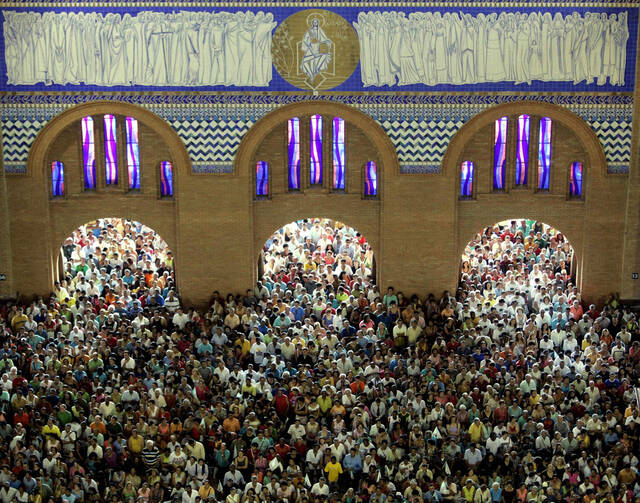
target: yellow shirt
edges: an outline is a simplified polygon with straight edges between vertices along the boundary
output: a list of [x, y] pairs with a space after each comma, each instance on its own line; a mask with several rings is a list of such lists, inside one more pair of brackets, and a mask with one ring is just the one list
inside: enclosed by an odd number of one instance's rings
[[58, 438], [60, 438], [61, 434], [59, 427], [55, 424], [50, 427], [47, 423], [42, 429], [42, 435], [45, 436], [48, 434], [52, 434], [56, 436]]
[[321, 411], [323, 414], [327, 412], [332, 406], [332, 401], [330, 397], [329, 396], [325, 397], [321, 396], [317, 398], [317, 402], [319, 406]]
[[129, 437], [128, 446], [129, 446], [129, 450], [133, 453], [138, 454], [142, 451], [144, 443], [144, 438], [140, 435], [138, 435], [138, 436], [134, 438], [133, 436]]
[[480, 441], [482, 434], [482, 424], [476, 425], [475, 422], [469, 427], [469, 434], [472, 442], [476, 442]]
[[338, 462], [334, 463], [328, 462], [325, 468], [325, 472], [329, 475], [327, 475], [328, 482], [335, 482], [338, 480], [339, 476], [343, 471], [341, 464]]

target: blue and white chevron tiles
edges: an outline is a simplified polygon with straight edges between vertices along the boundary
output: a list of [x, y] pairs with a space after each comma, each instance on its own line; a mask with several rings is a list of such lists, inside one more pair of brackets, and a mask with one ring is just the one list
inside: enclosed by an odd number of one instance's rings
[[[374, 103], [349, 96], [344, 101], [370, 116], [380, 124], [395, 145], [402, 173], [438, 173], [444, 154], [451, 139], [467, 120], [495, 104], [494, 100], [478, 100], [474, 103], [461, 103], [457, 100], [419, 103]], [[167, 121], [182, 139], [190, 156], [195, 173], [231, 173], [235, 155], [244, 135], [259, 118], [281, 105], [275, 96], [273, 100], [219, 104], [162, 104], [155, 100], [151, 103], [140, 103]], [[562, 105], [578, 114], [590, 124], [601, 142], [608, 162], [608, 173], [627, 173], [631, 157], [631, 148], [633, 104], [631, 99], [621, 103], [606, 103], [563, 100]], [[38, 133], [51, 118], [76, 103], [3, 106], [0, 120], [5, 171], [9, 173], [24, 173], [30, 148]]]

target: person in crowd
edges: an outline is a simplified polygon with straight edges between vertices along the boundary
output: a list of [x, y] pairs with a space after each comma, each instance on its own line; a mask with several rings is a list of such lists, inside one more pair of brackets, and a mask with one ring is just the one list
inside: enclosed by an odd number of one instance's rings
[[531, 219], [502, 222], [477, 235], [465, 249], [457, 291], [425, 296], [376, 286], [373, 253], [364, 237], [340, 222], [312, 218], [287, 225], [266, 241], [258, 283], [242, 295], [213, 293], [209, 308], [202, 313], [181, 301], [175, 282], [173, 256], [157, 234], [138, 223], [106, 218], [78, 229], [63, 246], [64, 275], [49, 298], [0, 306], [0, 501], [277, 502], [335, 501], [522, 502], [632, 502], [640, 498], [638, 380], [640, 369], [640, 331], [636, 314], [613, 294], [604, 305], [585, 303], [573, 281], [575, 255], [563, 234]]

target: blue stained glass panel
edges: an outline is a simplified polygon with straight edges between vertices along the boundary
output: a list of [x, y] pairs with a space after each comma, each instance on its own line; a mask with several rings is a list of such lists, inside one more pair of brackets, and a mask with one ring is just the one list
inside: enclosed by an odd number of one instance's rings
[[373, 161], [369, 161], [366, 166], [365, 173], [365, 196], [376, 196], [378, 187], [377, 172], [377, 164]]
[[573, 162], [570, 168], [570, 183], [569, 181], [570, 195], [573, 197], [582, 197], [583, 181], [583, 166], [581, 162]]
[[345, 190], [345, 123], [343, 119], [339, 117], [334, 117], [333, 122], [333, 189]]
[[117, 160], [117, 149], [116, 126], [116, 117], [108, 114], [104, 116], [105, 142], [105, 177], [107, 185], [114, 185], [118, 183]]
[[269, 169], [269, 164], [264, 161], [258, 161], [256, 165], [256, 196], [268, 196]]
[[505, 188], [506, 166], [506, 148], [507, 132], [508, 118], [505, 116], [495, 121], [494, 155], [494, 176], [493, 185], [495, 190], [501, 190]]
[[64, 167], [62, 162], [57, 161], [53, 161], [51, 166], [52, 170], [52, 193], [53, 197], [59, 197], [64, 196]]
[[83, 153], [84, 186], [86, 190], [92, 190], [96, 188], [95, 155], [95, 146], [93, 121], [92, 117], [88, 116], [82, 119], [82, 131]]
[[128, 178], [129, 188], [133, 190], [140, 189], [140, 169], [139, 152], [138, 123], [136, 119], [132, 117], [126, 117], [125, 123], [126, 127], [127, 159]]
[[288, 172], [289, 190], [300, 190], [300, 163], [301, 159], [300, 152], [300, 125], [298, 117], [294, 117], [288, 120]]
[[527, 182], [529, 153], [530, 135], [530, 115], [521, 115], [518, 119], [518, 135], [516, 159], [516, 165], [515, 182], [516, 186], [526, 186]]
[[474, 164], [473, 162], [469, 161], [464, 161], [461, 166], [461, 186], [460, 193], [461, 197], [472, 197], [473, 193]]
[[322, 115], [315, 115], [311, 116], [310, 123], [310, 181], [311, 185], [318, 184], [322, 184]]
[[160, 177], [161, 197], [169, 197], [173, 196], [173, 172], [172, 163], [168, 161], [164, 161], [160, 163]]
[[538, 161], [538, 190], [549, 190], [550, 169], [551, 155], [551, 142], [552, 120], [546, 117], [542, 117], [540, 121], [539, 136]]

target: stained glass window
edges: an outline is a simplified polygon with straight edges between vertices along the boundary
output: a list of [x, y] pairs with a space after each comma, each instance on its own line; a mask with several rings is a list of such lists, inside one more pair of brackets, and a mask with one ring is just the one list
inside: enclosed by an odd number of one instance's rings
[[345, 123], [343, 119], [339, 117], [334, 117], [333, 122], [333, 188], [343, 190], [345, 189]]
[[52, 172], [52, 193], [53, 197], [59, 197], [64, 196], [64, 167], [62, 162], [57, 161], [53, 161], [51, 166]]
[[530, 135], [530, 119], [529, 115], [520, 115], [518, 119], [518, 135], [516, 161], [516, 165], [515, 182], [516, 186], [527, 186], [528, 164], [529, 158], [528, 158]]
[[538, 161], [538, 190], [549, 190], [550, 167], [551, 157], [551, 142], [552, 120], [546, 117], [542, 117], [540, 121], [539, 136]]
[[377, 166], [374, 161], [370, 161], [366, 163], [365, 178], [365, 196], [376, 196], [378, 187], [377, 180]]
[[172, 163], [168, 161], [164, 161], [160, 163], [160, 175], [161, 197], [169, 197], [173, 196], [173, 172]]
[[300, 190], [300, 162], [301, 158], [300, 153], [300, 122], [298, 117], [295, 117], [288, 120], [288, 138], [289, 188], [291, 190]]
[[569, 182], [570, 196], [578, 198], [582, 196], [583, 180], [583, 166], [581, 162], [572, 162], [570, 169], [570, 178]]
[[268, 163], [264, 161], [259, 161], [256, 165], [256, 196], [268, 196], [269, 167]]
[[473, 193], [474, 164], [473, 162], [469, 161], [463, 161], [461, 167], [461, 186], [460, 193], [461, 197], [472, 197]]
[[508, 118], [505, 116], [495, 121], [494, 157], [494, 179], [493, 183], [494, 189], [501, 190], [505, 188], [506, 166], [506, 154], [507, 132]]
[[82, 131], [83, 153], [83, 160], [84, 182], [85, 189], [92, 190], [96, 188], [95, 154], [94, 130], [92, 117], [88, 116], [82, 119]]
[[140, 172], [138, 128], [138, 123], [136, 119], [132, 117], [126, 117], [125, 123], [126, 125], [127, 161], [128, 177], [129, 189], [133, 190], [140, 189]]
[[105, 150], [105, 177], [107, 185], [114, 185], [118, 183], [117, 160], [116, 120], [115, 116], [107, 114], [104, 118]]
[[310, 121], [310, 181], [311, 185], [318, 184], [322, 184], [322, 115], [312, 115]]

